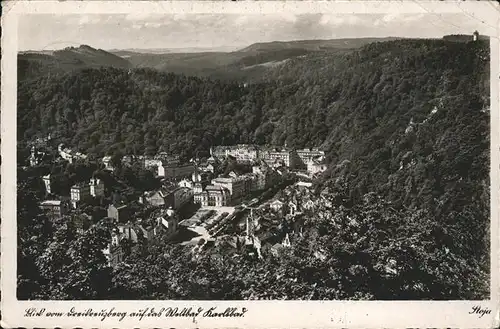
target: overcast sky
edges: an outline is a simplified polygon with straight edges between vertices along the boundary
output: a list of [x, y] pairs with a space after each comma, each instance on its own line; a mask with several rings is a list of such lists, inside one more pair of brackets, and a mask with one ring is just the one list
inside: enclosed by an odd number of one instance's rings
[[265, 15], [209, 14], [174, 14], [170, 15], [140, 14], [130, 14], [98, 15], [94, 14], [76, 15], [57, 15], [39, 14], [20, 16], [19, 21], [18, 40], [19, 50], [61, 49], [67, 46], [76, 46], [83, 44], [102, 49], [125, 49], [138, 48], [142, 49], [161, 48], [210, 48], [216, 50], [235, 50], [257, 42], [281, 41], [311, 39], [327, 39], [361, 37], [440, 37], [447, 34], [465, 33], [470, 34], [476, 29], [483, 33], [487, 33], [478, 21], [465, 15], [450, 14], [440, 15], [433, 14], [341, 15], [310, 14], [304, 15], [282, 14]]

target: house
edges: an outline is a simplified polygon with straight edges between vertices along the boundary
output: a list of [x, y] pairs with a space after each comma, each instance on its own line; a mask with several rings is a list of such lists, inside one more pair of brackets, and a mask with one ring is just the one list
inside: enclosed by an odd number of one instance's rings
[[102, 181], [102, 180], [95, 178], [91, 178], [90, 181], [89, 185], [90, 189], [90, 195], [92, 195], [94, 197], [99, 197], [104, 196], [104, 184]]
[[125, 223], [129, 221], [130, 219], [130, 211], [127, 206], [128, 205], [116, 205], [112, 204], [108, 206], [107, 213], [107, 217], [115, 219], [118, 222]]
[[39, 206], [44, 211], [45, 211], [49, 219], [56, 219], [60, 218], [68, 212], [68, 208], [64, 201], [58, 200], [46, 200], [42, 202], [41, 202]]
[[281, 211], [283, 209], [284, 203], [282, 201], [278, 200], [275, 200], [269, 204], [270, 208], [274, 210], [275, 211]]
[[71, 201], [73, 208], [77, 208], [78, 203], [82, 200], [90, 196], [90, 186], [86, 184], [80, 183], [81, 184], [76, 184], [71, 187], [70, 193], [71, 197]]

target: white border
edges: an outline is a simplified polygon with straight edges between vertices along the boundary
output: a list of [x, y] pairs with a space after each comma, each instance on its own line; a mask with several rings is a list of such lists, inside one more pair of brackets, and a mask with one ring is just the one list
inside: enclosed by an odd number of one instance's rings
[[[68, 2], [48, 1], [16, 2], [3, 2], [2, 29], [1, 131], [2, 135], [1, 151], [3, 163], [1, 170], [1, 199], [3, 224], [1, 231], [1, 294], [2, 327], [65, 327], [101, 328], [150, 327], [242, 328], [293, 327], [329, 328], [428, 327], [488, 328], [499, 327], [499, 242], [500, 232], [498, 223], [499, 175], [499, 95], [498, 90], [500, 44], [498, 39], [499, 23], [499, 5], [494, 2], [443, 2], [429, 1], [423, 2], [326, 1], [264, 1], [254, 2], [248, 1], [232, 2], [186, 1], [159, 2], [153, 1], [76, 1]], [[491, 39], [491, 251], [491, 301], [413, 301], [409, 302], [285, 301], [108, 301], [17, 301], [15, 297], [16, 283], [16, 128], [17, 15], [24, 14], [58, 13], [63, 14], [120, 13], [273, 13], [277, 11], [295, 13], [362, 13], [366, 14], [405, 13], [430, 13], [438, 15], [444, 13], [456, 13], [478, 18], [478, 23], [488, 28]], [[228, 307], [247, 307], [246, 317], [214, 319], [198, 317], [194, 323], [192, 319], [180, 318], [145, 318], [141, 321], [101, 321], [95, 318], [63, 318], [58, 320], [49, 318], [23, 318], [24, 310], [29, 307], [48, 308], [53, 311], [66, 311], [73, 306], [83, 309], [91, 307], [95, 310], [113, 307], [130, 313], [145, 307], [202, 307], [206, 309], [215, 305], [224, 309]], [[468, 313], [474, 305], [491, 309], [492, 313], [479, 318]]]

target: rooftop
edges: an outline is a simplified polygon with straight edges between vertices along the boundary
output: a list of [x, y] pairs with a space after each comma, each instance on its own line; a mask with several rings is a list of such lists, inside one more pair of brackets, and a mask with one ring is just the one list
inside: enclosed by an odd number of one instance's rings
[[46, 200], [42, 202], [39, 204], [44, 205], [49, 205], [56, 206], [61, 205], [61, 201], [59, 200]]

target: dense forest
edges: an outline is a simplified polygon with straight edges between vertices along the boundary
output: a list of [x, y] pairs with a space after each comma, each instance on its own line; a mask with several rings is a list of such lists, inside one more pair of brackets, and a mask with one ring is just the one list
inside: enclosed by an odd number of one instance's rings
[[[177, 153], [186, 159], [207, 152], [211, 145], [246, 143], [288, 145], [295, 147], [321, 146], [326, 152], [330, 167], [315, 184], [316, 192], [326, 191], [336, 199], [332, 213], [339, 218], [357, 218], [359, 225], [338, 227], [313, 215], [306, 224], [310, 228], [289, 255], [256, 263], [250, 260], [213, 255], [198, 260], [188, 259], [171, 246], [159, 243], [144, 246], [130, 255], [130, 265], [109, 274], [103, 260], [92, 260], [101, 271], [94, 271], [85, 279], [101, 284], [96, 287], [78, 277], [89, 255], [79, 256], [82, 263], [69, 262], [62, 267], [50, 261], [60, 250], [70, 250], [77, 255], [90, 246], [88, 238], [100, 246], [99, 234], [89, 233], [76, 239], [69, 239], [72, 230], [65, 225], [54, 227], [34, 217], [44, 218], [30, 207], [36, 198], [29, 193], [29, 187], [20, 188], [18, 219], [25, 227], [20, 238], [28, 253], [20, 258], [32, 265], [23, 275], [39, 275], [25, 279], [24, 297], [47, 298], [158, 298], [231, 299], [254, 298], [323, 299], [480, 299], [488, 295], [489, 257], [489, 44], [484, 41], [461, 43], [439, 40], [399, 40], [371, 44], [345, 53], [319, 52], [289, 59], [268, 69], [258, 82], [248, 84], [172, 74], [149, 69], [91, 68], [21, 80], [18, 91], [18, 138], [21, 142], [55, 131], [60, 132], [65, 143], [95, 156], [107, 154], [153, 154], [159, 151]], [[396, 277], [385, 277], [379, 269], [388, 256], [403, 264]], [[327, 261], [321, 262], [311, 255], [318, 248], [328, 253]], [[43, 233], [54, 236], [49, 245], [36, 245]], [[61, 277], [70, 272], [73, 280], [63, 283]], [[63, 290], [43, 289], [57, 283]], [[75, 283], [88, 285], [76, 292]], [[29, 284], [38, 292], [30, 295]]]

